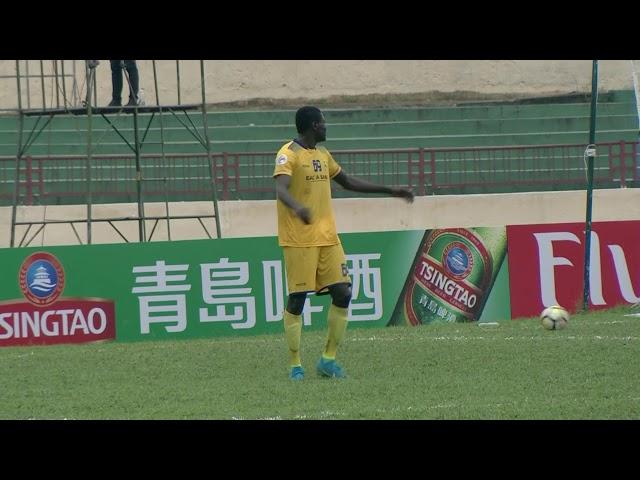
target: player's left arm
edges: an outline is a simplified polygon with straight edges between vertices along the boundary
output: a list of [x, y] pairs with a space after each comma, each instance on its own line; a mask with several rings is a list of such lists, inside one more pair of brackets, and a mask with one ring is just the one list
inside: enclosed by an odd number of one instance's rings
[[370, 182], [347, 174], [342, 170], [332, 178], [332, 179], [347, 190], [365, 193], [381, 193], [396, 197], [404, 198], [408, 203], [412, 203], [414, 199], [414, 195], [412, 191], [408, 189], [390, 187]]

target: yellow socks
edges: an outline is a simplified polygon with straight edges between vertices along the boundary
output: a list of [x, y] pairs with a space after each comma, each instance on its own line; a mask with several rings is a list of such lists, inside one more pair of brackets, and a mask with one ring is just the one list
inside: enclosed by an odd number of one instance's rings
[[[328, 333], [324, 351], [322, 355], [325, 359], [335, 359], [338, 346], [343, 338], [347, 325], [348, 309], [335, 306], [333, 303], [329, 306], [328, 318]], [[293, 315], [285, 309], [283, 318], [284, 322], [285, 335], [289, 351], [291, 367], [301, 365], [300, 350], [302, 323], [302, 315]]]
[[322, 356], [326, 359], [335, 359], [338, 345], [340, 344], [346, 330], [348, 313], [348, 309], [335, 306], [332, 302], [329, 308], [328, 317], [328, 334], [324, 352]]
[[284, 321], [285, 335], [289, 351], [290, 359], [290, 366], [301, 366], [300, 349], [300, 345], [302, 325], [302, 315], [293, 315], [285, 309], [283, 319]]

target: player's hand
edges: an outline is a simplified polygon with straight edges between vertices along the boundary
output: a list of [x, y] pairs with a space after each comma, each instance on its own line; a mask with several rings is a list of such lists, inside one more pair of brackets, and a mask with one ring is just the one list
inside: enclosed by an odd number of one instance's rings
[[404, 198], [407, 203], [412, 203], [414, 200], [414, 195], [412, 191], [408, 189], [397, 188], [393, 188], [392, 191], [392, 196], [397, 197]]
[[311, 222], [311, 213], [309, 209], [305, 207], [301, 207], [294, 210], [297, 217], [301, 219], [305, 224], [310, 224]]

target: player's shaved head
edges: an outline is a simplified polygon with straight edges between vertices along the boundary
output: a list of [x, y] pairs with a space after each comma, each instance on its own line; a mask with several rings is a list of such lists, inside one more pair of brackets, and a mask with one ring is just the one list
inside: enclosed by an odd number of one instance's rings
[[295, 118], [297, 133], [302, 134], [312, 128], [314, 122], [322, 122], [322, 115], [321, 111], [317, 107], [311, 106], [304, 106], [297, 110]]

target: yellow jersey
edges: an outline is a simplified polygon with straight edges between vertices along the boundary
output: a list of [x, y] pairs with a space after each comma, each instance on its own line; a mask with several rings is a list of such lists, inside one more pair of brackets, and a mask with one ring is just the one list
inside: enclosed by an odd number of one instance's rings
[[311, 149], [303, 147], [294, 140], [284, 145], [278, 152], [273, 177], [284, 174], [291, 177], [289, 192], [293, 198], [311, 211], [311, 223], [307, 225], [295, 215], [294, 211], [289, 208], [281, 201], [277, 200], [278, 230], [279, 246], [287, 246], [302, 247], [335, 245], [340, 243], [335, 224], [335, 219], [331, 202], [331, 179], [340, 172], [341, 168], [326, 148], [317, 146]]

